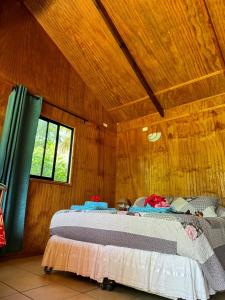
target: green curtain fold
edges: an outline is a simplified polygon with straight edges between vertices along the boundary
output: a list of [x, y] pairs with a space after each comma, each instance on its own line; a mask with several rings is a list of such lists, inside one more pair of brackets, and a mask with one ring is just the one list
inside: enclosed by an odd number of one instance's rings
[[0, 143], [0, 182], [5, 184], [8, 187], [3, 200], [3, 215], [5, 227], [7, 245], [0, 252], [2, 254], [21, 251], [23, 246], [24, 224], [28, 189], [32, 156], [37, 128], [42, 105], [42, 98], [30, 95], [26, 88], [22, 86], [18, 86], [14, 88], [9, 97], [1, 138]]

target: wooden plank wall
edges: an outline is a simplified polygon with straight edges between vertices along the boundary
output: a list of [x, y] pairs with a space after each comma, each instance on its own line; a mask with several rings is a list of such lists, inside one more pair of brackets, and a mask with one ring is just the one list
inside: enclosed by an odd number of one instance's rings
[[8, 95], [9, 95], [12, 88], [11, 84], [9, 84], [0, 80], [0, 135], [1, 133], [4, 120], [5, 113], [8, 100]]
[[23, 84], [32, 92], [43, 96], [49, 102], [100, 124], [104, 122], [109, 124], [113, 121], [90, 90], [64, 57], [60, 51], [46, 33], [29, 12], [25, 6], [18, 1], [10, 0], [0, 2], [0, 47], [1, 51], [0, 60], [0, 79], [11, 84]]
[[63, 112], [48, 105], [44, 105], [42, 114], [47, 117], [66, 124], [75, 128], [75, 142], [73, 152], [73, 170], [71, 178], [71, 184], [52, 184], [32, 179], [30, 185], [29, 191], [25, 231], [25, 237], [24, 252], [28, 254], [42, 253], [49, 237], [49, 226], [51, 217], [57, 210], [69, 208], [71, 204], [75, 203], [80, 204], [89, 199], [92, 194], [98, 194], [112, 206], [114, 202], [115, 187], [116, 149], [116, 134], [107, 130], [89, 123], [84, 123]]
[[[73, 116], [45, 103], [42, 110], [43, 115], [67, 125], [75, 128], [75, 142], [73, 154], [73, 171], [70, 185], [56, 184], [31, 179], [29, 190], [25, 230], [24, 253], [29, 255], [43, 252], [49, 233], [49, 223], [52, 215], [56, 210], [67, 208], [73, 203], [81, 203], [92, 194], [100, 194], [102, 198], [112, 204], [114, 200], [115, 186], [115, 174], [116, 158], [115, 154], [116, 140], [116, 134], [110, 128], [106, 129], [100, 125], [104, 122], [110, 124], [111, 119], [84, 83], [40, 26], [24, 7], [18, 2], [9, 0], [0, 2], [0, 47], [1, 51], [0, 60], [0, 132], [3, 122], [8, 96], [14, 84], [22, 83], [33, 93], [42, 95], [49, 102], [63, 107], [72, 112], [83, 116], [92, 121], [84, 123]], [[93, 122], [100, 124], [96, 126]]]
[[[208, 99], [169, 110], [165, 119], [160, 119], [156, 114], [135, 120], [120, 123], [118, 129], [117, 154], [117, 166], [116, 199], [118, 200], [123, 197], [128, 197], [133, 200], [140, 196], [148, 195], [154, 193], [165, 195], [173, 195], [177, 196], [186, 195], [216, 195], [220, 197], [225, 205], [225, 104], [225, 94], [214, 98]], [[158, 131], [162, 132], [162, 137], [158, 142], [152, 143], [148, 142], [147, 138], [147, 134]], [[148, 125], [148, 132], [143, 132], [141, 128]]]

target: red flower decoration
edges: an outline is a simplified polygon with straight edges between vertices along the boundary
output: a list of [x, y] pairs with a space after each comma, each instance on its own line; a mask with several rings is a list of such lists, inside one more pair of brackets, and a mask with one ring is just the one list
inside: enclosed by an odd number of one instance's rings
[[163, 197], [159, 196], [155, 194], [153, 194], [151, 195], [145, 199], [144, 206], [147, 206], [148, 203], [151, 207], [165, 207], [170, 206], [167, 203], [166, 199]]
[[98, 195], [92, 195], [90, 199], [91, 201], [95, 202], [99, 202], [100, 200], [100, 196]]

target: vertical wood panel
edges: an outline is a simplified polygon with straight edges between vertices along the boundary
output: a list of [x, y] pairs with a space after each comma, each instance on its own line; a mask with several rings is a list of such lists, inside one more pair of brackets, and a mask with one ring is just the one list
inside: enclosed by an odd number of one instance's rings
[[26, 7], [18, 1], [9, 0], [0, 2], [0, 47], [1, 51], [0, 60], [0, 77], [15, 84], [23, 84], [32, 92], [40, 95], [50, 102], [73, 112], [99, 124], [103, 122], [112, 123], [112, 119], [80, 77], [74, 70], [50, 38], [29, 12]]
[[5, 113], [8, 99], [8, 94], [9, 96], [12, 87], [11, 86], [11, 85], [4, 82], [3, 81], [2, 83], [0, 79], [0, 137], [4, 120]]
[[[110, 124], [111, 119], [101, 105], [72, 68], [61, 53], [40, 26], [24, 7], [17, 1], [10, 0], [0, 2], [0, 106], [0, 132], [3, 121], [9, 93], [13, 84], [24, 84], [31, 92], [41, 95], [50, 102], [58, 105], [99, 124], [103, 122]], [[116, 134], [90, 123], [83, 123], [71, 115], [44, 103], [42, 110], [42, 114], [49, 118], [75, 128], [75, 142], [73, 162], [73, 172], [70, 185], [51, 184], [43, 181], [31, 180], [28, 195], [25, 229], [24, 252], [29, 255], [43, 252], [49, 235], [49, 228], [50, 220], [54, 212], [61, 209], [68, 208], [74, 203], [82, 203], [92, 194], [99, 193], [103, 199], [112, 203], [114, 202], [115, 186], [115, 155], [111, 154], [111, 145], [116, 145]]]
[[75, 128], [75, 142], [73, 152], [73, 158], [72, 165], [73, 167], [70, 184], [53, 184], [38, 180], [31, 180], [29, 189], [26, 220], [25, 233], [24, 252], [29, 254], [42, 253], [49, 237], [49, 226], [52, 215], [58, 210], [63, 209], [67, 209], [73, 204], [80, 204], [89, 199], [91, 195], [96, 194], [100, 195], [102, 199], [112, 205], [115, 200], [115, 181], [116, 151], [112, 151], [116, 146], [116, 134], [91, 123], [83, 123], [70, 115], [51, 106], [45, 104], [42, 110], [42, 114], [47, 117], [67, 125], [71, 127]]
[[[139, 128], [132, 128], [132, 122], [135, 127], [135, 121], [126, 122], [128, 130], [124, 128], [118, 133], [117, 152], [117, 167], [116, 198], [117, 200], [123, 197], [128, 197], [134, 200], [140, 196], [156, 193], [164, 195], [186, 196], [191, 195], [215, 195], [221, 198], [225, 197], [225, 107], [219, 107], [205, 112], [194, 113], [189, 115], [172, 120], [166, 120], [154, 124], [153, 119], [149, 117], [148, 121], [143, 121], [143, 126], [148, 126], [150, 130], [146, 133]], [[156, 131], [162, 131], [162, 138], [158, 142], [152, 143], [147, 141], [147, 134]], [[141, 127], [141, 118], [138, 123]]]

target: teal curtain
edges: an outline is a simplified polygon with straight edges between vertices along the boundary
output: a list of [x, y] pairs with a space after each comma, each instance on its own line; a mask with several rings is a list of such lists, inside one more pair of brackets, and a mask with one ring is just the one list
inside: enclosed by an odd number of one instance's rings
[[0, 143], [0, 183], [7, 185], [7, 191], [4, 196], [3, 203], [3, 214], [7, 245], [0, 252], [2, 254], [21, 251], [23, 246], [24, 223], [25, 217], [27, 196], [31, 164], [36, 132], [42, 104], [42, 98], [31, 95], [24, 86], [17, 86], [12, 91], [9, 97]]

